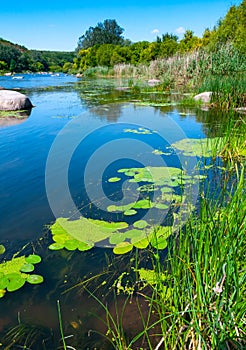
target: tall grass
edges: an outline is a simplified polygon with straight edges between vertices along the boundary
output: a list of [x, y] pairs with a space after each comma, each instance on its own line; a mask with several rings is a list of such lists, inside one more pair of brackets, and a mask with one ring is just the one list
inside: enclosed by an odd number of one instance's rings
[[[159, 283], [154, 289], [153, 295], [159, 315], [163, 320], [161, 324], [163, 336], [157, 348], [176, 349], [243, 349], [246, 344], [246, 302], [244, 297], [246, 292], [245, 235], [246, 226], [245, 217], [246, 200], [244, 191], [245, 179], [244, 169], [242, 167], [237, 186], [231, 190], [230, 194], [226, 193], [221, 193], [222, 198], [214, 204], [211, 199], [203, 197], [201, 201], [201, 208], [199, 217], [195, 216], [191, 217], [184, 230], [180, 231], [178, 241], [174, 239], [170, 242], [173, 249], [169, 252], [168, 268], [169, 274], [165, 285]], [[158, 276], [164, 270], [159, 261], [155, 259], [155, 267]]]
[[[234, 48], [232, 44], [227, 44], [211, 52], [203, 48], [197, 50], [189, 53], [183, 54], [178, 53], [174, 56], [166, 59], [158, 59], [147, 64], [134, 65], [126, 63], [121, 63], [114, 66], [110, 73], [117, 77], [124, 77], [148, 79], [155, 78], [161, 80], [161, 83], [168, 82], [170, 88], [179, 91], [188, 91], [197, 92], [206, 90], [214, 92], [214, 101], [218, 107], [228, 108], [240, 106], [244, 105], [246, 101], [246, 77], [245, 79], [246, 65], [245, 56], [241, 54]], [[93, 75], [101, 75], [100, 68], [89, 68], [84, 74], [91, 74], [93, 69]]]

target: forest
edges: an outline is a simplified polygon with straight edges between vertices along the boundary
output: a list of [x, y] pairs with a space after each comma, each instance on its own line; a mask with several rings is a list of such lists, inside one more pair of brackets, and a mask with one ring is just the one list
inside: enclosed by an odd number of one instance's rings
[[19, 45], [0, 38], [0, 72], [21, 72], [28, 71], [32, 72], [51, 71], [62, 71], [66, 73], [82, 73], [89, 68], [101, 66], [108, 67], [112, 67], [118, 64], [145, 65], [149, 65], [153, 61], [161, 59], [167, 59], [176, 55], [183, 56], [193, 52], [204, 51], [208, 53], [219, 52], [221, 48], [228, 44], [232, 45], [239, 60], [241, 60], [245, 57], [246, 49], [246, 1], [243, 0], [241, 4], [237, 6], [233, 5], [223, 19], [219, 19], [217, 24], [212, 29], [206, 28], [201, 38], [197, 37], [191, 29], [187, 29], [180, 41], [177, 36], [171, 33], [165, 33], [157, 37], [154, 42], [142, 41], [134, 43], [123, 37], [124, 29], [119, 26], [115, 20], [107, 19], [102, 23], [98, 23], [95, 27], [91, 27], [79, 38], [77, 47], [74, 52], [64, 52], [31, 50]]

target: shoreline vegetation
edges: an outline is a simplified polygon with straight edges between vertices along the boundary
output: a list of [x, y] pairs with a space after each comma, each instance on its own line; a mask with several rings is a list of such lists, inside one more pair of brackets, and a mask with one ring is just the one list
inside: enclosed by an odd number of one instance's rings
[[[104, 315], [99, 317], [103, 327], [84, 334], [84, 324], [79, 320], [71, 325], [62, 322], [62, 302], [57, 301], [58, 324], [61, 338], [59, 344], [55, 343], [52, 332], [41, 326], [24, 324], [19, 318], [17, 325], [1, 334], [0, 342], [4, 349], [28, 348], [37, 349], [85, 349], [93, 344], [93, 349], [118, 350], [172, 350], [176, 349], [191, 350], [242, 350], [246, 348], [246, 243], [245, 239], [246, 225], [245, 167], [246, 129], [245, 116], [235, 113], [233, 109], [246, 106], [246, 30], [245, 26], [246, 4], [245, 0], [238, 6], [232, 6], [226, 15], [213, 30], [206, 29], [202, 38], [195, 37], [192, 31], [187, 31], [180, 43], [175, 36], [167, 33], [153, 43], [143, 42], [133, 44], [123, 39], [120, 32], [121, 44], [105, 43], [88, 46], [88, 38], [93, 32], [93, 27], [81, 37], [76, 51], [70, 61], [45, 66], [44, 55], [30, 60], [28, 50], [22, 47], [14, 48], [20, 52], [18, 59], [4, 61], [1, 56], [4, 45], [12, 48], [12, 44], [0, 42], [0, 70], [3, 74], [8, 71], [24, 71], [19, 64], [26, 57], [29, 67], [33, 64], [33, 73], [46, 69], [79, 75], [83, 78], [128, 78], [127, 88], [137, 92], [142, 90], [142, 80], [157, 79], [158, 83], [150, 89], [165, 93], [175, 92], [196, 94], [205, 91], [213, 91], [210, 106], [224, 113], [224, 121], [215, 127], [221, 141], [213, 145], [211, 164], [205, 164], [204, 169], [217, 168], [222, 175], [202, 188], [199, 197], [198, 209], [193, 211], [188, 220], [172, 235], [167, 238], [167, 250], [146, 247], [144, 254], [136, 247], [131, 253], [113, 258], [110, 263], [105, 256], [106, 266], [98, 275], [92, 275], [84, 281], [80, 275], [79, 282], [62, 293], [87, 293], [97, 304]], [[136, 333], [125, 326], [132, 316], [127, 310], [136, 307], [140, 327]], [[106, 303], [109, 293], [115, 303], [113, 311]], [[4, 258], [5, 248], [0, 244], [0, 253]], [[3, 286], [0, 285], [0, 296], [4, 297]], [[148, 263], [143, 265], [142, 254]], [[112, 276], [110, 268], [116, 270], [120, 267]], [[187, 105], [192, 104], [191, 99], [187, 98]], [[48, 240], [43, 238], [42, 245]], [[211, 138], [215, 131], [211, 129]]]

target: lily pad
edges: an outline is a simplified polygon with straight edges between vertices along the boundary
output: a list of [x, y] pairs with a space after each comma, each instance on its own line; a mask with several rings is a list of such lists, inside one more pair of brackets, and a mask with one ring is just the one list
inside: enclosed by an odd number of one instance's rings
[[36, 264], [41, 262], [41, 257], [38, 255], [33, 254], [29, 255], [29, 256], [25, 258], [26, 262], [32, 264]]
[[49, 249], [52, 250], [60, 250], [64, 248], [64, 244], [59, 243], [55, 242], [57, 243], [52, 243], [54, 244], [49, 245]]
[[4, 297], [4, 296], [6, 292], [6, 290], [4, 289], [0, 289], [0, 298]]
[[29, 263], [25, 263], [21, 268], [20, 271], [26, 273], [34, 271], [34, 265]]
[[4, 245], [1, 244], [0, 247], [0, 255], [4, 254], [6, 249], [5, 249]]
[[109, 178], [108, 181], [109, 182], [111, 182], [112, 183], [121, 181], [121, 178], [117, 177], [111, 177], [113, 178]]
[[128, 242], [122, 242], [118, 244], [114, 247], [113, 252], [118, 255], [125, 254], [131, 251], [133, 247], [133, 245]]
[[160, 150], [156, 149], [152, 151], [152, 154], [159, 155], [164, 155], [164, 152]]
[[125, 216], [131, 216], [137, 214], [137, 211], [133, 209], [128, 209], [130, 210], [126, 210], [124, 213]]
[[126, 133], [131, 133], [135, 134], [148, 135], [153, 134], [153, 131], [150, 130], [145, 128], [140, 127], [136, 129], [124, 129], [123, 131]]
[[124, 233], [115, 233], [114, 235], [113, 233], [109, 239], [109, 243], [113, 245], [117, 245], [118, 244], [125, 241], [126, 237], [125, 237]]
[[125, 222], [106, 222], [108, 221], [81, 218], [77, 220], [72, 221], [65, 218], [58, 218], [55, 223], [51, 227], [51, 232], [53, 236], [54, 243], [49, 246], [49, 249], [54, 250], [59, 250], [64, 248], [68, 250], [72, 251], [77, 249], [81, 251], [85, 251], [93, 248], [97, 242], [103, 241], [110, 238], [112, 234], [116, 234], [118, 231], [127, 229], [129, 225]]
[[220, 142], [221, 139], [219, 137], [215, 138], [209, 138], [197, 139], [189, 138], [183, 139], [172, 144], [171, 145], [172, 148], [176, 150], [182, 151], [186, 156], [207, 157], [208, 157], [212, 156], [213, 150], [215, 150]]
[[155, 208], [165, 210], [169, 208], [169, 206], [163, 203], [157, 203], [153, 206], [155, 206]]
[[19, 275], [18, 275], [16, 276], [14, 277], [16, 278], [10, 278], [9, 283], [7, 286], [7, 290], [8, 292], [12, 292], [17, 290], [19, 289], [25, 284], [26, 280], [24, 279]]
[[146, 238], [140, 240], [134, 239], [132, 239], [131, 242], [134, 246], [135, 247], [139, 249], [143, 249], [147, 248], [147, 247], [149, 244], [149, 240]]
[[31, 284], [38, 284], [42, 283], [44, 279], [43, 278], [42, 276], [34, 274], [30, 275], [27, 278], [27, 282]]
[[92, 249], [94, 246], [95, 245], [91, 242], [86, 243], [84, 242], [79, 242], [77, 246], [77, 249], [80, 251], [86, 251]]
[[[13, 292], [20, 289], [24, 285], [28, 278], [33, 278], [30, 276], [36, 276], [29, 273], [35, 269], [34, 265], [42, 260], [38, 255], [32, 254], [27, 257], [23, 256], [19, 257], [13, 257], [12, 260], [4, 262], [0, 264], [0, 297], [3, 297], [7, 291], [9, 292]], [[43, 276], [42, 279], [43, 282]]]
[[132, 225], [136, 228], [142, 229], [148, 226], [148, 223], [144, 220], [139, 220], [137, 221]]
[[149, 209], [153, 207], [153, 203], [149, 200], [147, 199], [143, 199], [138, 201], [133, 205], [134, 210], [135, 209]]

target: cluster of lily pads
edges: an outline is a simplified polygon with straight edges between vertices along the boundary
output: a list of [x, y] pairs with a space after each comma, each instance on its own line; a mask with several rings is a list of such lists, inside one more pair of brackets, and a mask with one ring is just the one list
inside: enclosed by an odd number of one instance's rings
[[217, 148], [221, 142], [223, 138], [217, 137], [213, 138], [205, 138], [201, 139], [187, 138], [183, 139], [171, 144], [171, 148], [175, 150], [176, 152], [179, 151], [185, 156], [207, 157], [211, 157], [213, 154], [213, 150]]
[[[50, 227], [54, 243], [49, 246], [50, 250], [59, 250], [61, 249], [85, 251], [97, 246], [106, 247], [113, 247], [114, 254], [123, 254], [129, 252], [135, 247], [140, 249], [144, 249], [149, 245], [155, 248], [162, 249], [166, 248], [167, 244], [166, 240], [170, 235], [174, 228], [170, 226], [153, 226], [145, 220], [138, 220], [130, 225], [126, 221], [116, 222], [109, 222], [102, 220], [95, 220], [82, 217], [77, 220], [70, 220], [66, 218], [58, 218], [54, 224]], [[131, 182], [139, 183], [138, 191], [142, 197], [135, 202], [132, 202], [125, 205], [112, 205], [108, 206], [107, 211], [113, 213], [121, 213], [125, 217], [137, 215], [138, 210], [164, 210], [166, 214], [170, 207], [175, 206], [176, 208], [180, 207], [184, 204], [185, 196], [181, 190], [181, 194], [175, 193], [176, 189], [186, 185], [192, 185], [204, 177], [200, 175], [187, 175], [184, 171], [179, 168], [171, 167], [146, 167], [144, 168], [126, 168], [118, 170], [118, 174], [122, 174], [121, 177], [115, 177], [108, 179], [109, 183], [117, 182], [122, 180], [123, 176], [129, 177], [128, 181]], [[154, 191], [159, 191], [154, 201], [145, 196]]]
[[158, 133], [157, 132], [146, 128], [140, 127], [139, 128], [133, 129], [130, 128], [124, 129], [125, 134], [126, 133], [130, 133], [144, 135], [150, 135], [154, 133]]
[[0, 265], [0, 299], [4, 296], [6, 292], [12, 292], [17, 290], [24, 286], [26, 282], [33, 284], [38, 284], [43, 282], [43, 276], [31, 273], [35, 270], [35, 264], [41, 262], [41, 257], [38, 255], [32, 254], [28, 256], [14, 257], [10, 261], [2, 262]]
[[[123, 254], [129, 252], [135, 247], [141, 249], [145, 249], [148, 245], [160, 249], [164, 249], [167, 245], [166, 238], [174, 231], [177, 220], [175, 222], [175, 217], [180, 219], [182, 215], [178, 213], [178, 208], [184, 208], [188, 205], [184, 189], [191, 188], [200, 181], [206, 178], [206, 175], [197, 174], [188, 174], [182, 169], [175, 167], [155, 167], [149, 166], [141, 168], [124, 168], [117, 171], [118, 175], [108, 179], [108, 183], [116, 183], [121, 181], [128, 177], [127, 181], [137, 183], [138, 185], [139, 198], [137, 201], [128, 203], [123, 205], [111, 205], [107, 207], [107, 211], [111, 213], [120, 213], [126, 217], [133, 216], [139, 213], [139, 210], [161, 210], [168, 214], [169, 209], [175, 207], [175, 212], [173, 209], [173, 226], [162, 226], [154, 227], [145, 220], [138, 220], [130, 225], [126, 221], [116, 222], [107, 222], [103, 220], [95, 220], [82, 217], [77, 220], [70, 220], [66, 218], [58, 218], [54, 224], [50, 227], [54, 243], [49, 246], [50, 250], [59, 250], [61, 249], [85, 251], [97, 246], [106, 247], [113, 247], [114, 254]], [[184, 139], [174, 143], [170, 147], [171, 151], [182, 152], [184, 156], [211, 157], [213, 148], [217, 145], [220, 140], [218, 137], [213, 139]], [[124, 132], [147, 135], [154, 132], [144, 128], [137, 129], [125, 129]], [[152, 152], [157, 155], [167, 155], [161, 150], [156, 150]], [[149, 194], [158, 191], [155, 197], [151, 199]], [[190, 204], [191, 210], [195, 208]]]
[[78, 249], [80, 251], [87, 251], [95, 246], [108, 247], [113, 247], [114, 254], [124, 254], [130, 251], [135, 247], [141, 249], [143, 249], [150, 245], [155, 248], [160, 249], [165, 249], [167, 245], [167, 239], [172, 232], [172, 227], [168, 226], [162, 226], [152, 227], [144, 220], [137, 220], [131, 227], [125, 222], [108, 222], [100, 220], [89, 219], [82, 217], [77, 220], [71, 220], [64, 218], [58, 218], [54, 224], [50, 227], [54, 243], [49, 246], [49, 249], [54, 250], [59, 250], [64, 248], [71, 251]]

